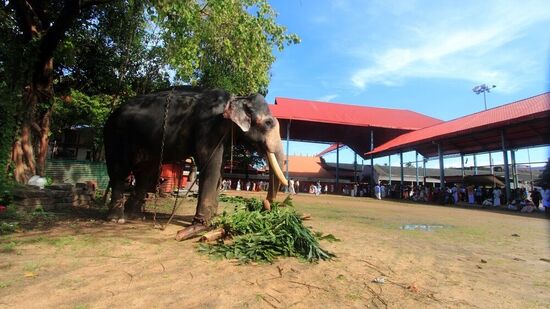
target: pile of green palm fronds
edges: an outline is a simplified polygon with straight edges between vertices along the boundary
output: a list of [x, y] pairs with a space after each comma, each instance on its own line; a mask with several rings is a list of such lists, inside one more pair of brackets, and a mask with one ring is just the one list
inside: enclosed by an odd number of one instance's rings
[[324, 236], [320, 233], [314, 233], [304, 226], [299, 214], [295, 210], [289, 197], [282, 203], [273, 203], [270, 211], [262, 211], [262, 201], [255, 199], [240, 198], [222, 198], [222, 201], [230, 202], [235, 204], [235, 211], [229, 214], [225, 212], [212, 223], [214, 227], [224, 229], [226, 238], [220, 240], [215, 244], [201, 244], [199, 250], [218, 257], [238, 260], [243, 263], [256, 262], [271, 262], [279, 256], [294, 257], [301, 258], [314, 263], [319, 260], [329, 260], [335, 255], [321, 248], [318, 241], [322, 239], [337, 241], [335, 237], [329, 234]]

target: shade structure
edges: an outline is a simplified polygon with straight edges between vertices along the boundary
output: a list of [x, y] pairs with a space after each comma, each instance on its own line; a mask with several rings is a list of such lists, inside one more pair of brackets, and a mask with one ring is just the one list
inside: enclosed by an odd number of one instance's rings
[[408, 110], [372, 107], [287, 98], [276, 97], [274, 105], [270, 105], [271, 112], [279, 121], [281, 129], [281, 136], [285, 139], [287, 126], [290, 122], [290, 139], [297, 141], [336, 143], [345, 144], [365, 159], [365, 152], [370, 151], [371, 130], [374, 137], [374, 145], [379, 145], [408, 132], [436, 124], [441, 122], [441, 120]]
[[544, 93], [539, 95], [445, 122], [404, 134], [377, 147], [366, 155], [379, 156], [393, 154], [402, 151], [415, 150], [427, 157], [433, 157], [437, 155], [437, 144], [442, 145], [444, 155], [457, 153], [466, 154], [502, 150], [502, 135], [504, 131], [506, 143], [506, 149], [510, 149], [546, 145], [550, 144], [550, 93]]
[[504, 178], [502, 177], [497, 176], [493, 175], [471, 175], [469, 176], [465, 176], [463, 180], [464, 183], [468, 185], [483, 186], [491, 186], [504, 187], [505, 185]]

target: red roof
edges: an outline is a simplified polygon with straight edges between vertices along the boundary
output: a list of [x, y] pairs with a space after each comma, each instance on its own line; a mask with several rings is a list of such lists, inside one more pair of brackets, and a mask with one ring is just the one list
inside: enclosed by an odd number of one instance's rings
[[396, 152], [416, 149], [426, 155], [430, 156], [437, 153], [433, 142], [442, 142], [444, 153], [469, 153], [501, 149], [501, 133], [504, 129], [507, 142], [507, 148], [542, 145], [550, 143], [550, 92], [536, 96], [445, 122], [404, 134], [377, 147], [372, 151], [366, 154], [371, 155], [391, 154]]
[[406, 110], [382, 108], [332, 103], [277, 97], [275, 100], [275, 105], [270, 105], [270, 110], [277, 119], [298, 120], [325, 123], [356, 126], [385, 128], [405, 130], [415, 130], [436, 124], [442, 121], [416, 112]]
[[340, 148], [344, 147], [345, 145], [336, 143], [338, 144], [332, 144], [324, 150], [317, 154], [316, 157], [320, 157], [337, 149]]

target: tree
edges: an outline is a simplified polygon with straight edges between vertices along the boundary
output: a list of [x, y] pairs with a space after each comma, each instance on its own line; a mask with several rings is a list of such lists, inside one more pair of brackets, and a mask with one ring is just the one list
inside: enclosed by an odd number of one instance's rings
[[107, 2], [97, 0], [65, 1], [61, 3], [56, 1], [49, 3], [43, 1], [21, 0], [11, 1], [3, 0], [0, 4], [2, 19], [2, 39], [7, 42], [2, 56], [2, 64], [6, 79], [16, 78], [6, 88], [14, 91], [21, 86], [21, 98], [17, 107], [17, 130], [13, 144], [11, 157], [15, 166], [14, 175], [17, 182], [26, 182], [29, 177], [36, 173], [43, 176], [47, 150], [54, 93], [53, 90], [54, 54], [67, 32], [83, 12], [100, 3]]
[[136, 0], [131, 2], [117, 1], [95, 8], [86, 19], [82, 21], [82, 26], [69, 30], [63, 43], [55, 54], [59, 64], [56, 70], [54, 88], [57, 95], [55, 102], [51, 130], [51, 139], [58, 142], [67, 129], [75, 126], [91, 131], [94, 137], [92, 148], [92, 161], [103, 160], [103, 124], [113, 108], [130, 96], [168, 88], [170, 84], [166, 64], [165, 50], [158, 43], [160, 39], [157, 31], [149, 27], [150, 21], [145, 13], [146, 2]]
[[272, 52], [273, 46], [282, 51], [285, 45], [298, 43], [299, 39], [295, 34], [286, 34], [286, 28], [277, 24], [275, 20], [276, 14], [266, 0], [227, 0], [187, 1], [183, 2], [167, 0], [159, 0], [154, 8], [150, 13], [154, 21], [163, 28], [162, 38], [167, 50], [170, 64], [175, 68], [178, 78], [184, 81], [208, 88], [219, 87], [237, 94], [246, 94], [256, 92], [266, 94], [269, 81], [269, 70], [275, 59]]
[[[106, 104], [107, 100], [102, 95], [112, 95], [111, 110], [119, 103], [121, 97], [151, 91], [168, 84], [167, 68], [172, 68], [176, 73], [176, 82], [209, 87], [220, 87], [237, 94], [256, 92], [266, 93], [269, 80], [269, 68], [275, 59], [272, 53], [273, 46], [281, 50], [287, 45], [299, 42], [298, 36], [285, 33], [287, 29], [275, 23], [275, 13], [266, 0], [194, 0], [180, 1], [158, 0], [70, 0], [49, 2], [34, 0], [0, 0], [0, 77], [7, 82], [0, 82], [0, 94], [7, 95], [7, 99], [2, 99], [1, 110], [11, 113], [1, 119], [2, 124], [12, 128], [13, 136], [1, 136], [2, 140], [11, 138], [11, 158], [15, 180], [23, 183], [34, 174], [43, 175], [55, 103], [62, 104], [72, 101], [64, 99], [54, 101], [55, 93], [67, 99], [76, 90], [83, 101], [77, 106], [89, 108], [91, 102]], [[99, 115], [88, 120], [95, 123], [104, 112], [103, 106], [96, 106]]]

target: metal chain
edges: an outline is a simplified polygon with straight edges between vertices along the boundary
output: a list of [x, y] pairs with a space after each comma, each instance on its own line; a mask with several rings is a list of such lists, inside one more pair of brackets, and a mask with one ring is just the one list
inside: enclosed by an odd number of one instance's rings
[[166, 98], [164, 114], [162, 131], [162, 135], [160, 152], [159, 159], [158, 174], [158, 178], [156, 186], [155, 198], [154, 209], [153, 222], [154, 220], [154, 226], [157, 226], [156, 222], [157, 206], [157, 199], [159, 198], [161, 181], [161, 177], [163, 162], [164, 151], [166, 136], [166, 129], [167, 125], [168, 113], [172, 99], [172, 95], [176, 87], [172, 87]]
[[[227, 136], [228, 132], [225, 132], [214, 149], [210, 154], [206, 163], [200, 170], [198, 175], [202, 174], [207, 166], [209, 165], [212, 158], [215, 153], [219, 147], [220, 147]], [[165, 226], [161, 226], [159, 229], [164, 230], [166, 226], [170, 224], [175, 215], [175, 213], [179, 205], [177, 201], [179, 194], [179, 187], [178, 189], [178, 193], [176, 197], [170, 217]], [[187, 197], [189, 193], [191, 188], [195, 185], [198, 179], [197, 175], [189, 188], [184, 197], [185, 198]]]
[[[157, 202], [160, 192], [160, 178], [162, 170], [162, 166], [164, 151], [168, 113], [172, 97], [172, 94], [175, 88], [173, 87], [167, 97], [165, 105], [165, 110], [162, 131], [163, 129], [162, 137], [160, 153], [158, 173], [158, 179], [156, 187], [156, 193], [154, 205], [154, 215], [153, 213], [154, 228], [159, 228], [160, 230], [164, 230], [166, 226], [170, 224], [175, 214], [176, 210], [179, 205], [177, 202], [179, 195], [179, 183], [181, 179], [178, 182], [178, 193], [176, 196], [170, 217], [166, 224], [167, 225], [158, 224], [156, 219], [157, 211]], [[206, 163], [199, 172], [199, 173], [203, 172], [205, 168], [209, 165], [212, 158], [217, 149], [221, 146], [223, 141], [227, 136], [229, 132], [225, 132], [220, 139], [218, 143], [214, 149], [210, 154]], [[190, 188], [194, 186], [198, 179], [198, 177], [196, 177]], [[188, 196], [190, 190], [188, 190], [185, 195], [184, 198]], [[183, 174], [183, 168], [182, 171]]]

